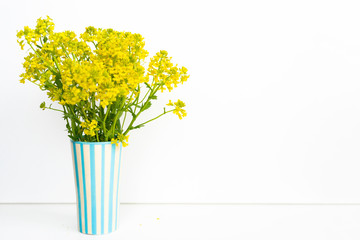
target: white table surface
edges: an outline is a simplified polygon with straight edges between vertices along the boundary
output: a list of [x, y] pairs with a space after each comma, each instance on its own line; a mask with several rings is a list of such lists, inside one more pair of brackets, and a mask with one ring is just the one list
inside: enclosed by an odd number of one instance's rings
[[162, 239], [166, 240], [181, 239], [212, 239], [273, 240], [346, 240], [360, 240], [360, 205], [329, 205], [293, 204], [289, 205], [267, 204], [155, 204], [121, 204], [120, 230], [108, 235], [98, 236], [85, 235], [77, 232], [76, 223], [76, 204], [0, 204], [0, 240], [21, 239], [32, 239], [43, 240], [60, 239], [64, 240], [79, 239], [123, 239], [130, 240], [147, 239]]

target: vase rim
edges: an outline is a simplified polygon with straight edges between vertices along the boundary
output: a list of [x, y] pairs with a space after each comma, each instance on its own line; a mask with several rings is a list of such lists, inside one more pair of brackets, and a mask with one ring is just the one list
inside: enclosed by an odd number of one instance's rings
[[69, 140], [73, 143], [83, 144], [94, 145], [110, 144], [111, 144], [111, 141], [103, 142], [87, 142], [79, 141], [75, 141], [71, 139]]

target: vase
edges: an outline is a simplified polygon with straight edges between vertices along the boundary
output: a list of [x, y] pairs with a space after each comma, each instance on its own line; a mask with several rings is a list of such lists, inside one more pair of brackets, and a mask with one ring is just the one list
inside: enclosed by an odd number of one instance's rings
[[81, 233], [98, 235], [110, 233], [118, 229], [119, 223], [119, 187], [120, 173], [121, 153], [122, 147], [121, 143], [117, 145], [110, 142], [76, 142], [71, 140], [71, 144], [76, 193], [77, 219], [78, 229]]

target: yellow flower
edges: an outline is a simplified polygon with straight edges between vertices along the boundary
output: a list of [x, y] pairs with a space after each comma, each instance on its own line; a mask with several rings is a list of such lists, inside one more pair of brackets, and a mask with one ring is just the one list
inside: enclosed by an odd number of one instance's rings
[[168, 57], [167, 51], [162, 50], [155, 55], [155, 56], [151, 58], [147, 72], [148, 72], [148, 77], [152, 76], [153, 81], [161, 86], [160, 89], [162, 93], [165, 89], [165, 87], [170, 91], [177, 87], [179, 83], [185, 82], [189, 76], [187, 74], [187, 70], [185, 67], [179, 68], [171, 62], [171, 57]]
[[119, 140], [115, 138], [112, 138], [111, 140], [111, 144], [116, 144], [114, 145], [118, 146]]
[[170, 106], [174, 106], [174, 102], [173, 104], [171, 100], [170, 99], [168, 104], [165, 105]]
[[91, 123], [89, 120], [85, 120], [87, 121], [81, 123], [81, 125], [85, 134], [85, 135], [94, 136], [95, 136], [97, 130], [98, 132], [99, 128], [97, 127], [98, 123], [96, 120], [92, 120]]
[[116, 144], [117, 147], [118, 145], [119, 142], [122, 143], [123, 148], [124, 147], [128, 146], [129, 135], [124, 136], [123, 134], [118, 134], [117, 138], [112, 138], [111, 140], [111, 144]]
[[[143, 103], [138, 101], [144, 96], [144, 101], [149, 105], [150, 99], [157, 99], [156, 92], [166, 90], [171, 91], [189, 78], [186, 68], [174, 64], [167, 51], [162, 50], [151, 57], [148, 66], [146, 59], [149, 53], [145, 49], [144, 39], [140, 34], [128, 32], [121, 32], [110, 29], [102, 29], [91, 26], [87, 27], [83, 33], [79, 35], [72, 31], [54, 32], [54, 24], [51, 17], [37, 19], [35, 28], [26, 26], [16, 34], [21, 50], [27, 44], [30, 48], [23, 64], [24, 71], [20, 76], [20, 83], [28, 81], [37, 85], [41, 90], [46, 92], [50, 99], [62, 105], [64, 117], [67, 121], [68, 132], [72, 139], [80, 139], [93, 142], [95, 134], [97, 141], [110, 140], [114, 144], [122, 143], [124, 147], [128, 145], [129, 135], [123, 135], [134, 129], [131, 125], [125, 128], [120, 120], [115, 118], [125, 118], [126, 114], [118, 114], [124, 112], [130, 112], [133, 117], [138, 108], [145, 109]], [[181, 119], [186, 116], [185, 105], [182, 101], [170, 102], [166, 105], [173, 107], [172, 111]], [[147, 95], [142, 90], [146, 86], [151, 94]], [[96, 117], [100, 121], [91, 120]], [[80, 126], [82, 131], [77, 131]]]
[[25, 46], [23, 39], [22, 41], [17, 40], [17, 41], [19, 44], [21, 48], [21, 50], [24, 50], [24, 46]]
[[185, 110], [183, 108], [185, 107], [185, 103], [183, 101], [179, 100], [176, 102], [171, 104], [174, 104], [170, 106], [175, 106], [175, 110], [174, 108], [173, 113], [177, 115], [180, 118], [178, 119], [182, 119], [182, 118], [187, 116], [187, 114]]
[[185, 103], [183, 101], [179, 100], [178, 101], [174, 103], [174, 105], [180, 108], [181, 108], [185, 107]]
[[[51, 92], [52, 100], [57, 100], [63, 104], [75, 105], [82, 101], [86, 101], [93, 93], [103, 108], [113, 103], [121, 96], [127, 96], [135, 91], [138, 85], [153, 79], [160, 84], [162, 92], [166, 88], [170, 91], [180, 82], [180, 78], [187, 72], [178, 68], [171, 63], [171, 59], [166, 51], [162, 50], [153, 57], [146, 74], [143, 61], [148, 56], [148, 52], [144, 49], [145, 45], [144, 38], [139, 34], [127, 32], [119, 32], [112, 29], [102, 29], [89, 26], [78, 38], [73, 31], [54, 32], [54, 23], [48, 15], [46, 19], [38, 18], [35, 30], [27, 26], [17, 33], [19, 46], [24, 49], [24, 41], [33, 46], [42, 45], [35, 53], [30, 53], [24, 64], [26, 76], [22, 78], [21, 83], [25, 79], [39, 84], [40, 88]], [[49, 74], [45, 79], [43, 75], [47, 70]], [[61, 85], [55, 81], [60, 76]], [[55, 90], [62, 86], [62, 91]], [[95, 44], [95, 49], [89, 46]]]

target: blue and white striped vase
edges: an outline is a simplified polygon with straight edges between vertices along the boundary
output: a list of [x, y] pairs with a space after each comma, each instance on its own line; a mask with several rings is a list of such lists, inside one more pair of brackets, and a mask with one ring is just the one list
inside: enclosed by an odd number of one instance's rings
[[118, 229], [119, 223], [119, 188], [121, 153], [122, 147], [120, 143], [118, 146], [109, 142], [77, 142], [71, 141], [74, 170], [77, 204], [78, 228], [81, 233], [98, 235], [110, 233]]

